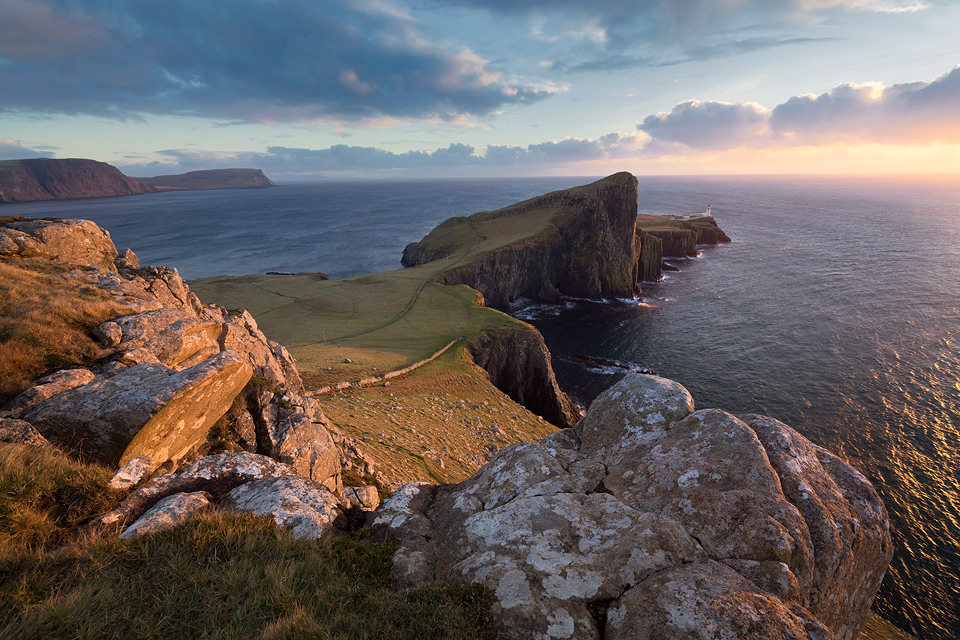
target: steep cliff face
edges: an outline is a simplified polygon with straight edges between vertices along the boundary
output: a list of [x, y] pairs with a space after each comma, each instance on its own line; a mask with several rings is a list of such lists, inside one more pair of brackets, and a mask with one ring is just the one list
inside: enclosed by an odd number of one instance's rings
[[580, 411], [568, 396], [559, 388], [552, 369], [550, 353], [540, 333], [532, 328], [507, 331], [485, 332], [469, 346], [475, 362], [487, 371], [493, 384], [512, 399], [560, 428], [573, 426], [580, 419]]
[[647, 234], [657, 237], [662, 241], [662, 257], [684, 257], [696, 255], [696, 246], [700, 244], [714, 245], [723, 242], [730, 242], [730, 238], [721, 230], [712, 216], [706, 216], [689, 220], [678, 219], [667, 216], [640, 216], [638, 220], [638, 228], [643, 230]]
[[[470, 255], [461, 263], [444, 272], [438, 279], [443, 284], [466, 284], [482, 292], [489, 306], [505, 310], [514, 299], [521, 298], [552, 302], [564, 295], [579, 297], [620, 297], [632, 295], [636, 278], [636, 258], [634, 242], [637, 198], [637, 180], [632, 174], [622, 172], [585, 186], [554, 192], [496, 211], [476, 214], [467, 220], [476, 234], [478, 255]], [[465, 246], [463, 234], [468, 229], [456, 219], [450, 219], [421, 241], [407, 246], [404, 255], [404, 266], [412, 266], [448, 257]], [[502, 244], [497, 244], [498, 227], [514, 224], [520, 219], [530, 219], [528, 234], [515, 233]]]
[[166, 175], [137, 179], [146, 184], [163, 189], [206, 190], [241, 188], [267, 188], [277, 186], [260, 169], [244, 168], [229, 169], [202, 170], [173, 175]]
[[153, 187], [126, 176], [114, 167], [106, 163], [83, 159], [25, 159], [0, 163], [0, 203], [60, 199], [101, 197], [139, 194], [155, 192]]
[[662, 277], [663, 249], [663, 243], [662, 239], [638, 228], [636, 234], [636, 242], [639, 249], [638, 255], [637, 282], [656, 282]]

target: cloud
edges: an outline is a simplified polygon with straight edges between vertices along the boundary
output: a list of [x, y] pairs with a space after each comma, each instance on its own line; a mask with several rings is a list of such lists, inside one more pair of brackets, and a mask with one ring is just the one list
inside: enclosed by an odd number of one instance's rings
[[4, 160], [45, 157], [53, 157], [51, 153], [22, 146], [21, 142], [12, 138], [0, 138], [0, 160]]
[[456, 143], [433, 150], [415, 150], [397, 153], [374, 147], [335, 145], [326, 148], [314, 149], [274, 146], [263, 152], [228, 153], [190, 149], [170, 149], [157, 152], [166, 159], [161, 162], [128, 164], [121, 167], [127, 175], [144, 176], [183, 172], [192, 170], [243, 166], [261, 168], [272, 177], [283, 180], [297, 180], [342, 177], [363, 177], [456, 175], [463, 172], [474, 174], [498, 170], [502, 173], [518, 170], [530, 172], [592, 161], [634, 157], [639, 154], [648, 137], [642, 134], [612, 133], [595, 139], [572, 138], [522, 146], [491, 145], [481, 154], [473, 146]]
[[129, 118], [145, 114], [171, 114], [253, 122], [308, 121], [352, 121], [387, 117], [403, 119], [454, 119], [492, 113], [508, 105], [535, 102], [559, 91], [552, 84], [513, 79], [466, 47], [435, 43], [424, 37], [418, 22], [396, 4], [385, 0], [326, 0], [322, 3], [287, 0], [145, 0], [121, 4], [109, 0], [0, 0], [0, 69], [0, 112], [63, 113]]
[[756, 104], [735, 104], [716, 102], [687, 101], [677, 105], [670, 111], [646, 117], [636, 128], [652, 136], [653, 148], [677, 149], [678, 144], [689, 149], [726, 149], [781, 146], [851, 144], [925, 144], [941, 142], [960, 143], [960, 67], [932, 81], [898, 84], [887, 87], [877, 84], [842, 84], [823, 94], [795, 96], [770, 110]]
[[547, 57], [555, 61], [554, 70], [564, 72], [615, 70], [631, 67], [661, 66], [788, 45], [798, 45], [819, 41], [820, 37], [803, 37], [801, 32], [817, 27], [837, 15], [855, 13], [903, 13], [924, 10], [928, 5], [920, 0], [737, 0], [721, 2], [714, 0], [524, 0], [418, 0], [424, 6], [440, 7], [452, 5], [529, 20], [531, 39], [556, 50]]

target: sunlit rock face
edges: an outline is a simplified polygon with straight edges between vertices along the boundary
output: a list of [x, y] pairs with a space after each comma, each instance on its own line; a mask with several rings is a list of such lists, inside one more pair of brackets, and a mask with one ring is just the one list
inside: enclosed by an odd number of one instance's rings
[[282, 346], [267, 339], [248, 312], [231, 313], [219, 306], [202, 304], [174, 268], [143, 266], [131, 250], [119, 254], [107, 232], [88, 220], [35, 219], [6, 221], [0, 228], [0, 257], [51, 262], [61, 266], [53, 277], [74, 278], [79, 272], [127, 313], [96, 326], [91, 334], [102, 346], [96, 360], [87, 367], [60, 370], [43, 377], [0, 410], [0, 416], [25, 420], [53, 443], [80, 451], [86, 458], [117, 466], [139, 456], [149, 459], [149, 471], [182, 469], [210, 450], [210, 428], [218, 422], [231, 447], [268, 455], [291, 465], [299, 473], [337, 492], [342, 488], [340, 456], [319, 403], [304, 396], [303, 384], [290, 353]]
[[690, 395], [680, 384], [654, 376], [634, 375], [602, 393], [576, 428], [559, 431], [540, 442], [506, 447], [477, 474], [456, 486], [408, 485], [388, 498], [370, 519], [376, 532], [398, 542], [393, 578], [404, 587], [436, 580], [484, 584], [494, 592], [501, 635], [506, 638], [758, 638], [855, 639], [892, 555], [888, 519], [880, 499], [868, 481], [851, 467], [780, 422], [761, 416], [737, 417], [717, 409], [695, 411]]

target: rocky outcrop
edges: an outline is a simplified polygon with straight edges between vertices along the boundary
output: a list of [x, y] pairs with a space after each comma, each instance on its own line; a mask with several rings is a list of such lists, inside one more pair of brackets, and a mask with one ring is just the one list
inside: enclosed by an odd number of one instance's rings
[[109, 482], [109, 486], [113, 488], [122, 490], [131, 488], [145, 478], [152, 468], [151, 461], [148, 456], [140, 456], [128, 460], [114, 475]]
[[394, 557], [394, 579], [401, 587], [439, 580], [487, 585], [495, 595], [495, 608], [502, 638], [738, 638], [855, 639], [892, 555], [888, 520], [882, 502], [864, 476], [780, 422], [761, 416], [737, 417], [716, 409], [695, 411], [690, 395], [680, 384], [653, 376], [633, 375], [601, 394], [577, 428], [558, 431], [540, 442], [508, 446], [474, 476], [456, 486], [407, 485], [389, 497], [370, 519], [375, 531], [399, 544]]
[[156, 191], [154, 187], [128, 177], [109, 164], [87, 159], [51, 159], [39, 158], [4, 162], [0, 169], [0, 203], [61, 199], [102, 197], [150, 193]]
[[342, 510], [342, 503], [327, 487], [303, 477], [290, 476], [264, 479], [244, 484], [229, 492], [220, 501], [221, 508], [255, 515], [272, 517], [277, 525], [290, 529], [295, 537], [313, 539], [319, 538], [330, 530]]
[[[126, 497], [117, 508], [99, 517], [89, 527], [95, 530], [105, 528], [124, 529], [121, 536], [126, 538], [159, 531], [178, 525], [193, 515], [208, 508], [270, 516], [279, 526], [290, 528], [296, 537], [317, 538], [327, 532], [350, 502], [339, 498], [326, 486], [298, 475], [294, 469], [264, 456], [247, 453], [231, 453], [204, 457], [180, 474], [163, 474], [153, 477]], [[368, 507], [376, 497], [376, 488], [357, 488], [353, 495], [364, 495]]]
[[99, 517], [92, 523], [92, 527], [121, 526], [131, 523], [160, 501], [174, 494], [204, 492], [214, 499], [218, 499], [238, 486], [265, 478], [293, 476], [297, 474], [293, 468], [265, 456], [243, 452], [218, 454], [201, 458], [182, 473], [156, 475], [132, 492], [113, 510]]
[[174, 494], [159, 501], [133, 524], [120, 534], [120, 538], [131, 538], [161, 531], [171, 528], [181, 523], [210, 506], [210, 495], [205, 492], [199, 492]]
[[277, 186], [260, 169], [244, 168], [202, 170], [173, 175], [164, 175], [146, 178], [136, 178], [143, 183], [164, 190], [205, 190], [243, 188], [267, 188]]
[[[98, 360], [86, 367], [57, 371], [40, 379], [1, 410], [0, 416], [26, 419], [57, 444], [77, 449], [90, 459], [119, 465], [134, 457], [149, 456], [152, 467], [173, 470], [219, 448], [248, 450], [273, 456], [292, 465], [300, 473], [337, 491], [341, 488], [339, 455], [318, 402], [303, 396], [305, 388], [287, 349], [267, 339], [248, 312], [233, 314], [220, 307], [202, 304], [172, 267], [142, 267], [130, 249], [120, 256], [107, 233], [89, 221], [57, 220], [13, 220], [0, 227], [0, 238], [7, 239], [6, 259], [44, 259], [82, 269], [85, 278], [133, 313], [103, 322], [91, 332], [101, 346]], [[76, 272], [67, 270], [56, 277], [73, 278]]]
[[210, 427], [225, 413], [252, 375], [252, 367], [237, 352], [225, 351], [187, 369], [176, 371], [158, 362], [144, 363], [121, 369], [112, 375], [103, 375], [86, 384], [55, 395], [23, 412], [21, 416], [58, 444], [80, 451], [86, 458], [117, 466], [141, 455], [148, 455], [157, 466], [166, 461], [177, 462], [206, 439]]
[[8, 222], [0, 227], [0, 257], [10, 257], [39, 258], [57, 264], [62, 264], [111, 269], [118, 254], [110, 238], [110, 234], [89, 220], [47, 220], [25, 219]]
[[[468, 219], [475, 226], [484, 222], [539, 210], [556, 210], [549, 224], [540, 232], [505, 246], [486, 251], [469, 264], [446, 271], [438, 278], [442, 284], [466, 284], [481, 292], [490, 307], [507, 310], [511, 301], [521, 297], [544, 302], [556, 302], [563, 295], [578, 297], [630, 297], [634, 291], [636, 259], [634, 241], [637, 204], [637, 180], [632, 174], [622, 172], [585, 186], [550, 193], [497, 211], [478, 213]], [[404, 252], [403, 265], [412, 266], [444, 257], [452, 250], [428, 235], [423, 241], [409, 245]], [[442, 236], [448, 221], [430, 233]]]
[[580, 418], [580, 411], [569, 397], [559, 388], [552, 368], [550, 353], [540, 333], [531, 327], [519, 327], [514, 330], [503, 330], [483, 333], [468, 345], [475, 362], [487, 372], [492, 383], [514, 401], [559, 427], [573, 426]]
[[28, 422], [21, 420], [0, 418], [0, 442], [36, 446], [48, 446], [49, 442]]
[[643, 216], [638, 226], [644, 233], [658, 238], [662, 242], [661, 251], [662, 257], [688, 257], [697, 255], [697, 245], [713, 245], [723, 242], [730, 242], [730, 238], [723, 231], [712, 216], [705, 216], [689, 219], [680, 219], [667, 216]]

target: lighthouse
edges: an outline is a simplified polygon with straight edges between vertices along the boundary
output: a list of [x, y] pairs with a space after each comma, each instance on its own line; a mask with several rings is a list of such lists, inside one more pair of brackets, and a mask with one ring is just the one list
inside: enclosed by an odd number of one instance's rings
[[705, 212], [706, 216], [711, 216], [712, 214], [712, 205], [708, 204]]

